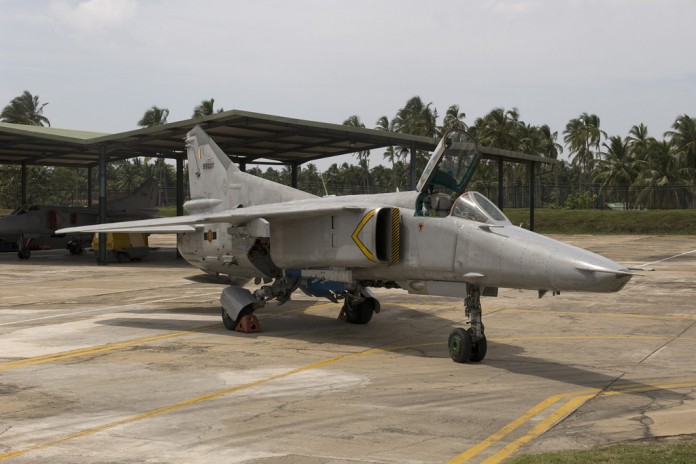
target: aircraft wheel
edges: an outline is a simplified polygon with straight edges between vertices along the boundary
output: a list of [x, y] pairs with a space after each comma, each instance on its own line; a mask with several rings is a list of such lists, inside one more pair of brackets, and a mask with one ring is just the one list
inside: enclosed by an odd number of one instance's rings
[[31, 255], [31, 251], [28, 249], [25, 249], [18, 251], [18, 255], [19, 259], [29, 260], [27, 259], [29, 259]]
[[465, 363], [469, 360], [472, 353], [472, 341], [469, 332], [462, 328], [456, 328], [450, 333], [448, 343], [449, 353], [453, 361], [460, 363]]
[[472, 343], [469, 359], [472, 362], [478, 362], [482, 361], [485, 357], [487, 350], [487, 342], [485, 334], [481, 339], [474, 343]]
[[344, 307], [345, 318], [347, 322], [354, 324], [367, 324], [371, 319], [374, 311], [375, 303], [374, 299], [370, 298], [366, 299], [355, 307], [345, 304]]
[[73, 255], [77, 255], [83, 253], [84, 249], [79, 243], [75, 243], [71, 242], [68, 245], [68, 251]]
[[231, 318], [227, 313], [223, 307], [221, 312], [223, 324], [226, 329], [229, 330], [233, 331], [235, 328], [235, 321], [231, 319]]

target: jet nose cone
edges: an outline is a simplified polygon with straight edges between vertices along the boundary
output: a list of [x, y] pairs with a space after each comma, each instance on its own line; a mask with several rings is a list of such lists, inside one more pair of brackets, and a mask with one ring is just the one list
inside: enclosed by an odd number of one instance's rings
[[588, 291], [607, 292], [615, 292], [620, 290], [629, 282], [633, 275], [630, 270], [623, 266], [599, 255], [586, 252], [589, 256], [584, 259], [579, 261], [574, 267], [583, 276], [588, 285]]
[[525, 245], [521, 263], [532, 281], [532, 275], [546, 275], [548, 280], [544, 283], [537, 279], [537, 288], [556, 291], [605, 292], [616, 292], [623, 288], [632, 277], [631, 271], [625, 267], [603, 256], [587, 250], [527, 231], [519, 231], [519, 237], [524, 239]]

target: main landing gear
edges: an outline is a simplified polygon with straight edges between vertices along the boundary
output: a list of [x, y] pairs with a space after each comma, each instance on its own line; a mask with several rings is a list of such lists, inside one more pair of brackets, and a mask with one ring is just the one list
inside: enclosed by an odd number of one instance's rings
[[[300, 287], [301, 278], [287, 275], [282, 277], [274, 279], [272, 284], [263, 286], [253, 292], [238, 286], [231, 286], [223, 290], [221, 297], [222, 313], [222, 320], [225, 328], [246, 333], [261, 331], [260, 323], [253, 313], [256, 309], [263, 307], [268, 300], [277, 299], [281, 305], [289, 300], [293, 291]], [[338, 292], [328, 292], [322, 295], [336, 303], [341, 298], [345, 301], [338, 319], [354, 324], [366, 324], [371, 320], [373, 313], [380, 312], [380, 303], [368, 289], [357, 283], [346, 285], [345, 290]]]
[[470, 327], [468, 329], [460, 328], [453, 329], [449, 336], [448, 345], [450, 355], [453, 361], [461, 363], [472, 362], [479, 362], [484, 359], [487, 351], [487, 343], [484, 331], [484, 326], [482, 322], [482, 314], [480, 302], [480, 290], [478, 286], [471, 285], [467, 285], [467, 295], [465, 301], [465, 307], [466, 315], [469, 319], [469, 323]]
[[31, 256], [31, 252], [30, 248], [32, 239], [30, 238], [25, 240], [24, 236], [19, 236], [17, 244], [18, 244], [18, 258], [24, 260], [28, 260]]

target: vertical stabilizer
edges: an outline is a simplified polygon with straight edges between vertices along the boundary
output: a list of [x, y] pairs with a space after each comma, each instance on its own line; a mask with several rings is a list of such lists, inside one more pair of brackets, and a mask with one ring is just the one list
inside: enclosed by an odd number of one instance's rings
[[189, 212], [194, 213], [230, 209], [237, 205], [231, 205], [227, 195], [230, 189], [229, 177], [231, 173], [239, 170], [213, 140], [197, 125], [187, 135], [186, 142], [190, 192], [190, 200], [184, 205]]
[[156, 179], [148, 179], [141, 186], [128, 196], [124, 198], [108, 202], [107, 205], [107, 215], [111, 217], [121, 216], [138, 217], [147, 217], [154, 216], [158, 211], [157, 205], [158, 193], [158, 183]]
[[290, 187], [273, 182], [242, 172], [200, 126], [196, 126], [187, 135], [186, 141], [190, 191], [190, 200], [184, 206], [191, 214], [224, 210], [242, 207], [310, 198], [315, 198], [315, 196]]

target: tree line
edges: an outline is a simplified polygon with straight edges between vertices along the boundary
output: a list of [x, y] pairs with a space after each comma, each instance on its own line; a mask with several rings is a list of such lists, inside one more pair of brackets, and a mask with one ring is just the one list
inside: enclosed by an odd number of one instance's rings
[[[626, 135], [609, 135], [602, 129], [597, 114], [583, 113], [569, 121], [560, 135], [547, 125], [531, 125], [522, 120], [518, 109], [496, 108], [468, 125], [458, 104], [449, 105], [441, 119], [435, 106], [414, 95], [392, 117], [382, 116], [372, 125], [374, 129], [436, 138], [453, 128], [466, 130], [479, 144], [554, 159], [567, 150], [568, 162], [537, 175], [537, 206], [566, 207], [602, 207], [608, 204], [619, 204], [627, 208], [690, 208], [696, 201], [696, 119], [685, 114], [677, 116], [669, 131], [657, 138], [650, 135], [643, 123], [635, 124]], [[312, 162], [303, 166], [298, 175], [298, 188], [319, 195], [387, 192], [408, 189], [410, 154], [408, 147], [391, 146], [383, 151], [381, 160], [371, 166], [373, 154], [368, 151], [354, 153], [356, 163], [335, 163], [321, 173]], [[174, 202], [175, 169], [162, 159], [135, 158], [109, 163], [107, 190], [130, 192], [151, 176], [160, 180], [161, 204]], [[55, 203], [83, 201], [87, 183], [87, 170], [31, 166], [28, 173], [32, 199]], [[50, 121], [43, 113], [47, 103], [40, 103], [39, 98], [26, 91], [9, 103], [0, 114], [0, 121], [50, 127]], [[504, 202], [506, 206], [528, 206], [529, 178], [526, 165], [505, 163], [503, 177]], [[497, 199], [498, 181], [498, 164], [484, 161], [479, 167], [469, 187]], [[18, 166], [0, 166], [4, 180], [0, 188], [0, 205], [17, 205], [18, 189]], [[251, 167], [248, 172], [289, 186], [291, 175], [291, 168]], [[142, 128], [166, 123], [170, 111], [166, 108], [151, 106], [136, 124]], [[207, 116], [224, 109], [215, 107], [215, 99], [204, 100], [193, 109], [192, 118]], [[357, 114], [344, 119], [344, 126], [368, 127]], [[417, 172], [422, 171], [429, 156], [428, 152], [416, 151]]]

